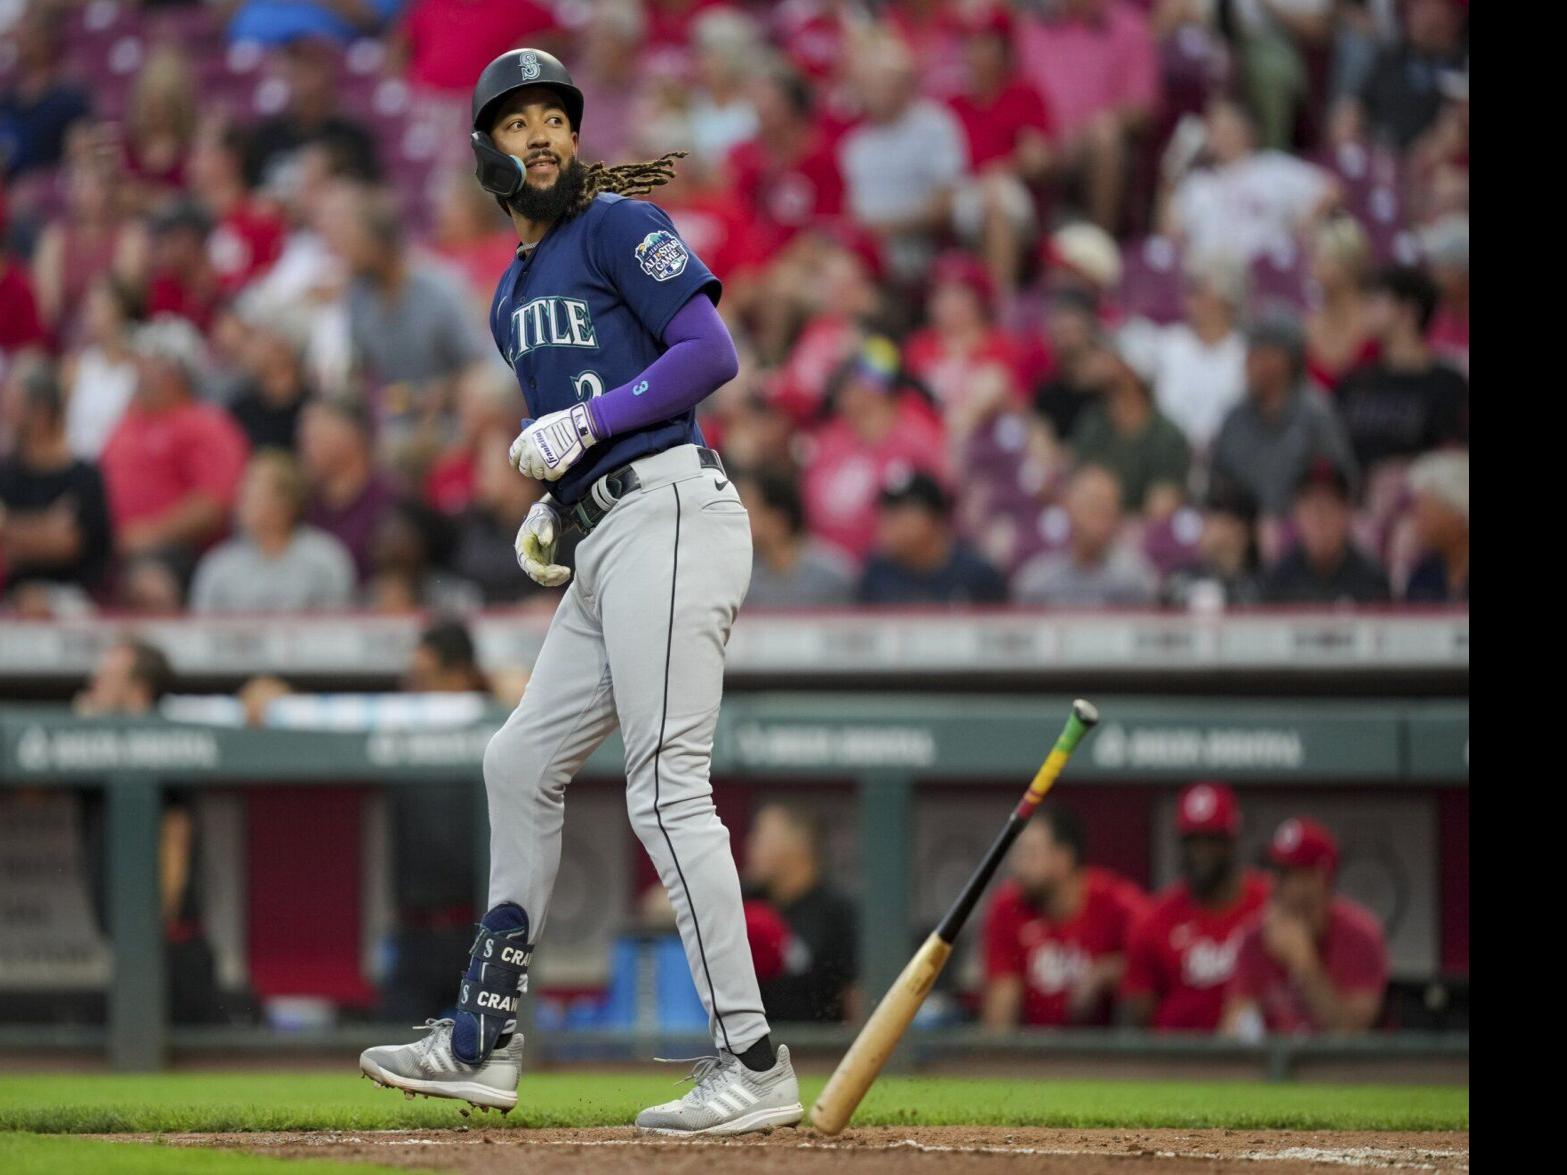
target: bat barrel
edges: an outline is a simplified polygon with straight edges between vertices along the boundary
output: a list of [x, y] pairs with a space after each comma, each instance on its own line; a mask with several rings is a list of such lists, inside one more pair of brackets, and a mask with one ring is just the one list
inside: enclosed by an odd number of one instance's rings
[[811, 1111], [811, 1125], [830, 1136], [842, 1131], [906, 1031], [951, 954], [951, 945], [934, 933], [928, 937], [873, 1012], [818, 1097]]

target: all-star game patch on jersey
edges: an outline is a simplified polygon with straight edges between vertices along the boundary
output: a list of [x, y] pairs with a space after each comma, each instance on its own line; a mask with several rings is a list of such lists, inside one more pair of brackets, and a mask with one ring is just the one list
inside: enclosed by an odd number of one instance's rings
[[[654, 204], [613, 194], [600, 194], [584, 212], [553, 225], [535, 248], [518, 256], [501, 279], [491, 308], [491, 330], [497, 346], [513, 368], [533, 419], [573, 406], [633, 380], [666, 350], [661, 338], [673, 315], [699, 292], [718, 303], [722, 287], [708, 268], [681, 240], [668, 216]], [[705, 444], [691, 409], [675, 418], [607, 439], [594, 447], [551, 488], [555, 499], [566, 506], [576, 502], [596, 479], [640, 457], [683, 444]]]

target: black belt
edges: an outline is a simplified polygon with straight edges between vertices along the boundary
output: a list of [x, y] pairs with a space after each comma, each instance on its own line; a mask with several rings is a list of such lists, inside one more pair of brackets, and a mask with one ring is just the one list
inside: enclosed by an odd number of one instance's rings
[[[609, 473], [594, 483], [578, 502], [566, 508], [566, 522], [586, 534], [598, 526], [619, 499], [641, 488], [640, 478], [632, 464], [627, 464]], [[700, 467], [722, 471], [724, 467], [718, 453], [710, 448], [697, 447]], [[601, 482], [603, 491], [595, 492]]]

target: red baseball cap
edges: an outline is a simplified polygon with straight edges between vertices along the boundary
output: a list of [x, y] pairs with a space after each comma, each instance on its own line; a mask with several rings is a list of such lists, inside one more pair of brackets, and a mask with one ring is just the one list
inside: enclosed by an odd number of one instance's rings
[[1191, 835], [1219, 835], [1233, 838], [1239, 835], [1241, 827], [1241, 814], [1233, 791], [1224, 783], [1204, 781], [1192, 784], [1183, 791], [1178, 799], [1177, 824], [1179, 835], [1183, 837]]
[[933, 263], [929, 275], [929, 286], [951, 283], [967, 287], [978, 297], [983, 305], [989, 307], [994, 291], [993, 285], [985, 266], [976, 258], [962, 250], [952, 249], [938, 256]]
[[1330, 874], [1336, 871], [1339, 851], [1337, 840], [1326, 827], [1308, 818], [1290, 818], [1278, 826], [1269, 847], [1269, 856], [1274, 865], [1281, 868], [1307, 868], [1325, 866]]

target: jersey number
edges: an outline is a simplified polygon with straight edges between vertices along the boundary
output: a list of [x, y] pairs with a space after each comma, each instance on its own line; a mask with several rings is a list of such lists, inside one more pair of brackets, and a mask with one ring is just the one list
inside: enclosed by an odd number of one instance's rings
[[584, 402], [590, 398], [603, 395], [605, 391], [602, 379], [596, 372], [589, 370], [576, 375], [573, 379], [574, 390], [579, 402]]

